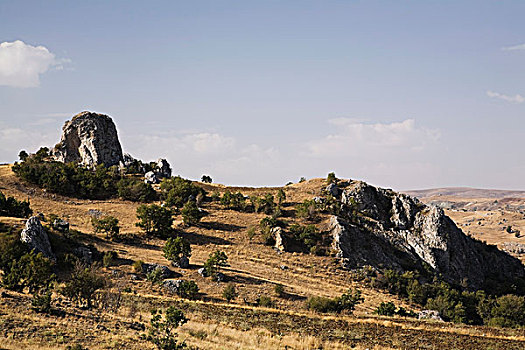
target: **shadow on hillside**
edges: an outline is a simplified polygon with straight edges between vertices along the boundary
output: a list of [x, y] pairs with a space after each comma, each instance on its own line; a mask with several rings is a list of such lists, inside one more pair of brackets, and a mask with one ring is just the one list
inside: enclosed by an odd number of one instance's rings
[[201, 245], [211, 244], [220, 245], [230, 245], [231, 241], [218, 237], [210, 236], [202, 234], [191, 233], [187, 233], [183, 236], [189, 241], [190, 244]]
[[211, 230], [216, 230], [227, 231], [234, 232], [239, 231], [244, 228], [243, 227], [237, 225], [224, 223], [214, 222], [201, 222], [199, 225], [200, 227]]
[[241, 283], [253, 285], [261, 285], [265, 283], [267, 282], [265, 281], [260, 279], [247, 276], [243, 276], [235, 275], [236, 276], [227, 275], [229, 281], [236, 283]]

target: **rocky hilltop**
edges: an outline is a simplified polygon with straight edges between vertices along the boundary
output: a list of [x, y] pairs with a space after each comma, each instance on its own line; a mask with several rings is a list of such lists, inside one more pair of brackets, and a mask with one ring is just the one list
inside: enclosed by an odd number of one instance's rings
[[75, 162], [88, 167], [92, 168], [99, 164], [103, 164], [107, 166], [119, 165], [124, 160], [121, 146], [119, 141], [115, 124], [109, 116], [92, 112], [85, 111], [76, 115], [69, 121], [64, 124], [62, 136], [60, 141], [52, 151], [52, 155], [57, 161], [66, 162]]
[[333, 246], [345, 267], [352, 268], [368, 265], [378, 268], [391, 268], [403, 270], [425, 269], [429, 268], [450, 282], [465, 285], [474, 289], [482, 287], [485, 283], [525, 276], [524, 267], [519, 260], [499, 250], [494, 246], [489, 246], [464, 234], [440, 208], [426, 205], [415, 198], [386, 189], [378, 188], [359, 181], [350, 181], [339, 185], [337, 191], [332, 187], [326, 190], [335, 193], [340, 207], [339, 214], [330, 217], [329, 230], [333, 238]]

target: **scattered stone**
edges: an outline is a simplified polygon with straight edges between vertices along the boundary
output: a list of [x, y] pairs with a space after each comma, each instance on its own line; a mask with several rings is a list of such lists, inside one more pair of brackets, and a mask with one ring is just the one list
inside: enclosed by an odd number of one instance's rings
[[104, 213], [96, 209], [89, 209], [88, 211], [88, 215], [92, 217], [97, 218], [97, 219], [102, 217]]
[[226, 277], [223, 273], [219, 272], [218, 272], [213, 276], [215, 281], [218, 282], [222, 282], [226, 281]]
[[421, 320], [433, 320], [437, 321], [444, 322], [440, 315], [438, 311], [434, 310], [423, 310], [418, 313], [418, 319]]
[[52, 156], [58, 161], [66, 163], [74, 162], [86, 167], [93, 168], [100, 164], [110, 167], [124, 161], [122, 150], [118, 137], [116, 127], [113, 121], [109, 116], [88, 111], [84, 111], [76, 115], [69, 121], [64, 124], [61, 140], [51, 152]]
[[155, 172], [158, 178], [167, 178], [171, 177], [172, 171], [172, 170], [169, 164], [166, 159], [159, 158], [156, 163], [157, 165], [155, 169]]
[[155, 270], [160, 269], [162, 270], [162, 277], [165, 279], [172, 277], [175, 273], [172, 271], [166, 266], [154, 263], [153, 264], [143, 263], [142, 266], [142, 272], [147, 275]]
[[189, 258], [185, 256], [183, 256], [177, 261], [171, 263], [176, 267], [180, 268], [185, 269], [189, 268]]
[[130, 278], [132, 281], [136, 281], [140, 280], [139, 276], [138, 276], [135, 274], [131, 274]]
[[178, 293], [181, 286], [183, 282], [184, 281], [179, 279], [177, 280], [164, 280], [161, 286], [170, 292], [176, 294]]
[[286, 270], [289, 268], [285, 265], [280, 265], [280, 269], [282, 270]]
[[314, 197], [313, 200], [316, 204], [323, 204], [326, 200], [325, 198], [321, 197]]
[[325, 190], [326, 190], [326, 192], [334, 197], [339, 197], [340, 193], [341, 195], [341, 191], [340, 188], [334, 183], [332, 183], [328, 185]]
[[55, 219], [52, 225], [54, 229], [55, 229], [61, 232], [65, 233], [69, 232], [69, 222], [65, 220], [57, 218], [58, 219]]
[[131, 329], [138, 331], [144, 331], [146, 328], [144, 324], [140, 322], [130, 322], [132, 323], [128, 323], [128, 328]]
[[27, 220], [26, 225], [24, 229], [21, 234], [21, 241], [27, 244], [32, 249], [43, 254], [46, 257], [53, 260], [57, 260], [52, 250], [47, 233], [45, 231], [38, 217], [34, 216]]
[[91, 250], [87, 247], [83, 246], [78, 246], [80, 247], [76, 247], [73, 251], [73, 254], [77, 257], [83, 262], [89, 265], [93, 263], [93, 254]]
[[209, 276], [205, 268], [200, 268], [199, 270], [198, 268], [198, 273], [203, 277], [207, 277]]
[[144, 182], [150, 184], [156, 184], [160, 182], [160, 181], [157, 176], [155, 172], [151, 171], [150, 171], [145, 174], [145, 178]]

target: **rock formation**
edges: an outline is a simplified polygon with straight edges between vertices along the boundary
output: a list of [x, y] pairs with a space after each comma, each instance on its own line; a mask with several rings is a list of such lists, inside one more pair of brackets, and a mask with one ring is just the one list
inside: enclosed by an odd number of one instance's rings
[[333, 238], [333, 247], [346, 267], [351, 268], [368, 265], [378, 268], [383, 267], [405, 270], [423, 269], [425, 265], [450, 282], [458, 284], [465, 283], [472, 288], [479, 288], [489, 279], [494, 280], [525, 276], [524, 266], [516, 259], [492, 246], [483, 243], [465, 235], [441, 209], [433, 206], [427, 206], [415, 198], [389, 190], [375, 187], [359, 181], [353, 181], [342, 191], [340, 202], [343, 208], [343, 215], [330, 217], [329, 230]]
[[120, 164], [124, 162], [122, 150], [118, 137], [116, 128], [114, 123], [109, 116], [91, 112], [85, 111], [76, 115], [69, 121], [64, 124], [61, 140], [52, 151], [52, 155], [57, 161], [66, 162], [74, 162], [92, 168], [99, 164], [103, 164], [107, 167]]
[[27, 220], [26, 225], [21, 234], [21, 241], [27, 244], [31, 249], [41, 253], [46, 257], [50, 259], [55, 260], [56, 259], [55, 255], [52, 250], [47, 233], [45, 231], [38, 217], [34, 216]]

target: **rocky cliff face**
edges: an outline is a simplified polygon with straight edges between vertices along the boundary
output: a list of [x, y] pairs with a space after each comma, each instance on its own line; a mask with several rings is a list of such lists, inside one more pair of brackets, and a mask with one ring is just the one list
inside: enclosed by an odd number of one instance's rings
[[116, 128], [114, 123], [110, 117], [106, 115], [85, 111], [74, 116], [71, 121], [67, 121], [63, 127], [63, 133], [60, 141], [51, 152], [56, 160], [63, 162], [75, 162], [88, 167], [92, 168], [99, 164], [103, 164], [107, 167], [117, 165], [124, 160], [121, 146], [118, 137]]
[[379, 268], [392, 268], [404, 270], [413, 270], [426, 265], [450, 282], [466, 284], [472, 288], [479, 288], [489, 279], [497, 280], [525, 276], [524, 268], [520, 261], [492, 246], [488, 246], [465, 235], [440, 208], [424, 205], [415, 198], [389, 190], [374, 187], [362, 182], [354, 181], [342, 189], [339, 198], [343, 213], [339, 216], [331, 216], [329, 229], [333, 237], [333, 246], [344, 265], [349, 268], [369, 265]]
[[56, 258], [52, 250], [47, 233], [45, 231], [37, 215], [27, 219], [26, 225], [24, 229], [21, 234], [21, 241], [25, 243], [32, 249], [43, 254], [46, 257], [55, 260]]

